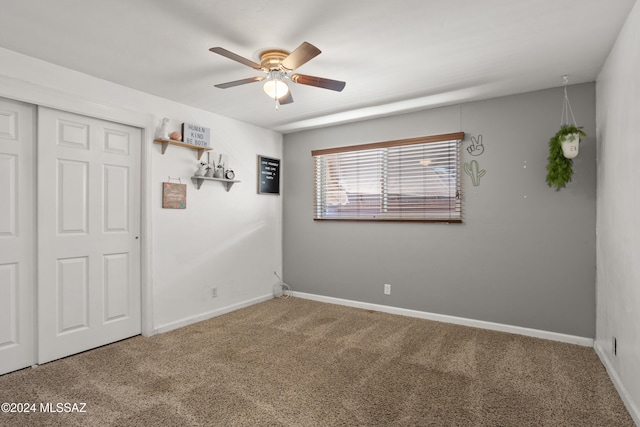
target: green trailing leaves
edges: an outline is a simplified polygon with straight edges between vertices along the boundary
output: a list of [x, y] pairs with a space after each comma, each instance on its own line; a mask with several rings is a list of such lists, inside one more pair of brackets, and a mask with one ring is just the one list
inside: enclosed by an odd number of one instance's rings
[[562, 147], [562, 142], [566, 135], [577, 133], [583, 137], [587, 134], [575, 125], [563, 125], [559, 131], [549, 140], [549, 155], [548, 160], [546, 182], [550, 187], [554, 187], [558, 190], [565, 187], [567, 183], [571, 181], [573, 173], [573, 160], [564, 157]]

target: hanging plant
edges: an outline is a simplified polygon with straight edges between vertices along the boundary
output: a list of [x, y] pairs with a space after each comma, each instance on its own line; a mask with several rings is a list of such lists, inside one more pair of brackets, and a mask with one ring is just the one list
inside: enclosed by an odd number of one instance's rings
[[[573, 159], [578, 153], [580, 138], [586, 136], [586, 134], [581, 127], [577, 127], [568, 98], [567, 88], [568, 80], [567, 76], [563, 76], [564, 86], [564, 99], [561, 120], [561, 129], [549, 140], [549, 152], [546, 181], [550, 187], [554, 187], [558, 190], [566, 186], [567, 183], [571, 181], [573, 173]], [[573, 120], [573, 124], [569, 124], [569, 112]]]
[[[563, 125], [559, 131], [549, 140], [549, 152], [546, 181], [550, 187], [554, 187], [558, 190], [566, 186], [567, 183], [570, 182], [573, 174], [573, 159], [565, 157], [562, 146], [563, 141], [568, 138], [577, 138], [586, 136], [586, 132], [574, 125]], [[577, 133], [578, 137], [575, 136]]]

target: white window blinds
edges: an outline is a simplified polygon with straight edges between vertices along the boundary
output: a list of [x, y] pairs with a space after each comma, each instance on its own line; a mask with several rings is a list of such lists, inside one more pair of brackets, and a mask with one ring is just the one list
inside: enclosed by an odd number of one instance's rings
[[448, 134], [313, 151], [315, 166], [314, 220], [419, 221], [461, 222], [460, 177], [460, 143], [464, 137], [464, 132]]

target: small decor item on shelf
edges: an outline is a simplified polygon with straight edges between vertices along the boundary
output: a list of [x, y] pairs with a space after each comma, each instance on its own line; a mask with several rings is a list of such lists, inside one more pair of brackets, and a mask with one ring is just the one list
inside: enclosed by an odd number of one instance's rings
[[224, 170], [223, 166], [219, 164], [216, 168], [213, 176], [216, 178], [223, 178], [224, 176]]
[[[555, 187], [557, 191], [566, 186], [567, 183], [571, 181], [573, 173], [573, 158], [577, 156], [579, 147], [580, 137], [587, 136], [581, 127], [577, 126], [568, 98], [567, 88], [568, 80], [567, 76], [563, 76], [564, 86], [564, 98], [560, 130], [549, 140], [549, 152], [546, 181], [550, 187]], [[569, 114], [570, 114], [574, 124], [569, 124]]]
[[203, 161], [199, 161], [198, 163], [199, 167], [197, 171], [194, 174], [194, 176], [205, 176], [206, 172], [206, 167], [207, 169], [208, 165], [207, 163]]
[[210, 147], [210, 129], [202, 126], [188, 123], [182, 123], [182, 135], [184, 138], [184, 142], [189, 144], [207, 148]]
[[171, 133], [170, 132], [169, 137], [170, 139], [176, 141], [181, 141], [182, 139], [182, 135], [178, 132], [175, 131]]
[[215, 167], [215, 162], [211, 160], [210, 152], [207, 152], [207, 161], [205, 177], [209, 178], [214, 177]]
[[169, 119], [165, 117], [164, 119], [163, 117], [162, 123], [159, 129], [157, 134], [157, 138], [164, 139], [169, 139], [169, 133], [168, 129]]
[[233, 170], [229, 169], [230, 170], [226, 170], [225, 174], [225, 178], [231, 180], [233, 180], [235, 178], [235, 174]]

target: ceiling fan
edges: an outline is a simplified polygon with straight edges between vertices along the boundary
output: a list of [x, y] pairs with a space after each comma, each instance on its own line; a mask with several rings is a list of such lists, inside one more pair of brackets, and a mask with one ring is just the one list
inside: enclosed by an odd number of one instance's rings
[[260, 64], [220, 47], [215, 47], [208, 49], [213, 52], [265, 73], [265, 76], [258, 76], [214, 85], [215, 87], [223, 89], [265, 80], [264, 89], [268, 96], [276, 101], [276, 109], [279, 104], [289, 104], [294, 101], [286, 81], [311, 86], [337, 91], [342, 91], [346, 84], [345, 82], [291, 72], [301, 66], [322, 52], [316, 47], [308, 42], [304, 42], [293, 51], [289, 52], [284, 50], [274, 49], [263, 51], [260, 55]]

